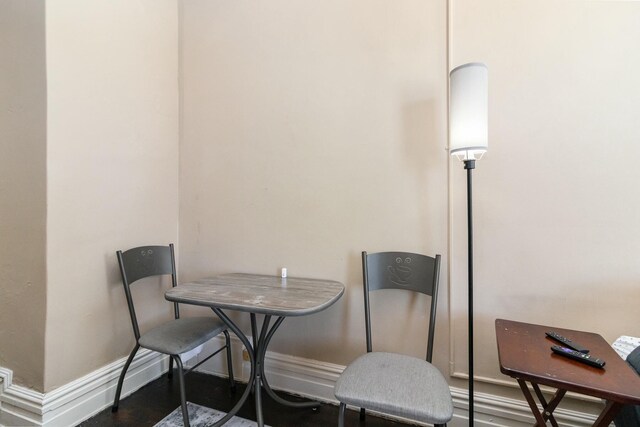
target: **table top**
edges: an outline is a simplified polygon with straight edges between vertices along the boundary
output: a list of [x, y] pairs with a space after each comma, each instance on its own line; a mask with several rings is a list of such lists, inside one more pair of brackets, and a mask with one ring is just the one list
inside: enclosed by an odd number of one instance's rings
[[[613, 349], [602, 336], [592, 333], [506, 320], [498, 318], [495, 323], [499, 360], [501, 372], [514, 378], [601, 398], [621, 403], [640, 404], [640, 377]], [[544, 335], [546, 331], [554, 331], [589, 349], [592, 355], [606, 361], [604, 369], [596, 368], [553, 353], [549, 347], [560, 344]]]
[[216, 276], [178, 285], [165, 293], [165, 299], [175, 302], [248, 312], [259, 314], [282, 316], [298, 316], [310, 314], [324, 310], [340, 298], [344, 292], [344, 285], [336, 281], [274, 276], [238, 273]]

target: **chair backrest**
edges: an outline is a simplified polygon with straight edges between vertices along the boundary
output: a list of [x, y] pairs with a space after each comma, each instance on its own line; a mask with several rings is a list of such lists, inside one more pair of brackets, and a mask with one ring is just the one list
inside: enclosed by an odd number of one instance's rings
[[[136, 340], [140, 338], [140, 333], [131, 292], [130, 287], [134, 282], [147, 277], [166, 275], [171, 275], [171, 283], [174, 288], [177, 284], [177, 279], [175, 261], [174, 247], [171, 243], [169, 246], [144, 246], [132, 248], [123, 252], [119, 250], [116, 253], [120, 268], [121, 275]], [[174, 302], [174, 308], [175, 318], [179, 318], [179, 311], [178, 304]]]
[[363, 250], [362, 255], [366, 332], [367, 352], [372, 352], [371, 323], [369, 296], [369, 292], [382, 289], [401, 289], [425, 294], [431, 296], [429, 330], [428, 332], [426, 360], [431, 363], [432, 357], [434, 336], [440, 263], [440, 254], [433, 257], [407, 252], [382, 252], [369, 254]]

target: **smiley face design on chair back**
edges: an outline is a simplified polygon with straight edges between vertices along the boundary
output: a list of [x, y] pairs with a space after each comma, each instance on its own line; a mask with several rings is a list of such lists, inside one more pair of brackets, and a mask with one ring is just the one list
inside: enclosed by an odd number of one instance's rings
[[139, 256], [137, 260], [141, 268], [147, 271], [154, 271], [157, 262], [157, 258], [154, 254], [154, 249], [150, 248], [145, 248], [140, 250]]
[[410, 266], [412, 260], [411, 257], [402, 258], [396, 256], [394, 265], [389, 265], [387, 268], [388, 276], [388, 280], [393, 283], [399, 286], [404, 287], [411, 285], [411, 280], [412, 270]]

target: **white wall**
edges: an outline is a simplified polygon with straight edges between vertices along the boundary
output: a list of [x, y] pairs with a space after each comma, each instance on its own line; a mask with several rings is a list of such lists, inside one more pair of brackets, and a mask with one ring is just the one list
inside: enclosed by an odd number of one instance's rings
[[[443, 0], [301, 2], [286, 0], [264, 3], [183, 0], [179, 47], [177, 1], [59, 1], [46, 3], [46, 65], [43, 61], [43, 3], [3, 2], [2, 7], [25, 18], [1, 29], [24, 39], [33, 50], [16, 49], [15, 38], [0, 49], [19, 59], [9, 77], [0, 79], [2, 106], [2, 233], [27, 247], [3, 272], [20, 291], [15, 308], [30, 297], [44, 306], [44, 258], [46, 262], [46, 306], [22, 319], [20, 309], [1, 310], [3, 344], [17, 329], [7, 318], [32, 328], [36, 337], [17, 344], [21, 357], [2, 349], [0, 364], [13, 366], [26, 385], [49, 391], [127, 354], [133, 342], [113, 250], [143, 243], [178, 242], [182, 280], [233, 270], [273, 273], [285, 265], [292, 275], [337, 279], [348, 285], [343, 300], [321, 314], [285, 322], [272, 346], [279, 352], [345, 365], [364, 349], [359, 251], [405, 250], [445, 254], [435, 362], [445, 372], [452, 366], [451, 384], [463, 387], [466, 368], [466, 272], [464, 170], [446, 155], [446, 69], [470, 60], [486, 61], [490, 70], [490, 151], [475, 170], [477, 362], [480, 390], [520, 397], [518, 390], [489, 384], [506, 384], [498, 369], [492, 321], [501, 317], [596, 331], [612, 342], [620, 334], [636, 335], [639, 234], [635, 227], [640, 201], [633, 187], [640, 132], [635, 119], [640, 97], [635, 71], [640, 63], [636, 47], [640, 2], [450, 0], [450, 56], [447, 64], [447, 3]], [[382, 347], [421, 355], [424, 319], [417, 313], [423, 302], [384, 296], [379, 303], [398, 310], [396, 320], [382, 325]], [[28, 105], [15, 121], [16, 88], [29, 89]], [[167, 315], [152, 308], [163, 299], [157, 295], [142, 311], [151, 315], [150, 324]], [[11, 247], [3, 244], [3, 261], [11, 259]], [[177, 111], [180, 77], [182, 112]], [[46, 309], [46, 342], [42, 334]]]
[[[450, 7], [448, 64], [446, 2], [271, 2], [264, 4], [184, 0], [181, 24], [183, 123], [180, 176], [181, 269], [185, 279], [229, 271], [277, 272], [279, 267], [288, 266], [291, 275], [333, 278], [348, 285], [345, 297], [327, 312], [287, 323], [274, 340], [274, 351], [343, 364], [363, 350], [359, 250], [403, 249], [450, 255], [451, 271], [445, 264], [436, 363], [445, 373], [451, 367], [453, 385], [466, 386], [466, 241], [465, 174], [461, 164], [446, 157], [446, 69], [470, 61], [486, 61], [490, 71], [490, 151], [475, 171], [476, 267], [476, 367], [480, 390], [521, 398], [518, 389], [491, 386], [509, 384], [498, 369], [493, 321], [500, 317], [595, 331], [612, 341], [620, 334], [636, 334], [634, 327], [640, 236], [633, 227], [640, 205], [632, 186], [639, 131], [634, 115], [640, 102], [636, 79], [639, 2], [451, 0]], [[385, 347], [421, 353], [415, 338], [425, 333], [410, 301], [383, 298], [383, 304], [400, 310], [395, 319], [384, 326]], [[450, 330], [454, 341], [449, 349], [447, 339]]]
[[[142, 244], [166, 244], [177, 241], [178, 199], [178, 9], [176, 0], [119, 1], [107, 0], [94, 1], [64, 0], [46, 3], [48, 103], [47, 156], [48, 231], [47, 236], [47, 322], [45, 390], [51, 390], [126, 355], [133, 346], [134, 341], [114, 251]], [[156, 285], [141, 294], [146, 300], [138, 315], [151, 315], [151, 323], [169, 315], [169, 309], [158, 312], [155, 306], [165, 300]]]
[[[490, 381], [506, 379], [498, 371], [494, 326], [497, 317], [597, 332], [610, 342], [623, 334], [639, 336], [638, 321], [640, 230], [640, 194], [634, 187], [638, 178], [640, 85], [637, 77], [640, 60], [637, 42], [640, 38], [640, 2], [560, 1], [453, 0], [451, 18], [451, 66], [478, 59], [487, 63], [490, 71], [489, 152], [478, 164], [474, 176], [475, 213], [477, 374]], [[453, 227], [451, 276], [455, 344], [453, 354], [456, 372], [466, 372], [466, 272], [465, 175], [461, 165], [452, 170]]]
[[[273, 339], [273, 351], [346, 365], [364, 349], [360, 251], [392, 250], [447, 254], [446, 53], [446, 10], [444, 1], [274, 1], [257, 4], [249, 1], [219, 2], [187, 0], [182, 3], [181, 33], [183, 110], [180, 173], [180, 200], [181, 270], [183, 280], [235, 270], [272, 274], [287, 266], [290, 275], [340, 280], [348, 287], [343, 299], [329, 309], [317, 315], [287, 320]], [[424, 355], [426, 331], [425, 300], [408, 300], [401, 296], [383, 302], [397, 311], [392, 322], [380, 323], [379, 348], [405, 348], [413, 354]], [[436, 363], [447, 370], [446, 274], [442, 275], [441, 314]]]
[[44, 3], [37, 0], [9, 0], [0, 2], [0, 56], [3, 60], [0, 75], [0, 366], [12, 369], [15, 380], [29, 387], [42, 388], [44, 364], [45, 306], [46, 292], [45, 259], [46, 191], [46, 89], [44, 11]]

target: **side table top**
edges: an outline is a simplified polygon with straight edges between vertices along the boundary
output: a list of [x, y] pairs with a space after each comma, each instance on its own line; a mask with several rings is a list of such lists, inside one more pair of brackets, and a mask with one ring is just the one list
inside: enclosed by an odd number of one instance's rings
[[[500, 368], [502, 373], [517, 379], [521, 379], [557, 388], [593, 396], [622, 403], [640, 404], [640, 377], [631, 368], [613, 349], [602, 336], [592, 333], [501, 319], [497, 319], [495, 323]], [[549, 347], [559, 344], [545, 335], [546, 331], [554, 331], [589, 349], [592, 355], [604, 360], [606, 364], [602, 370], [553, 353]]]

